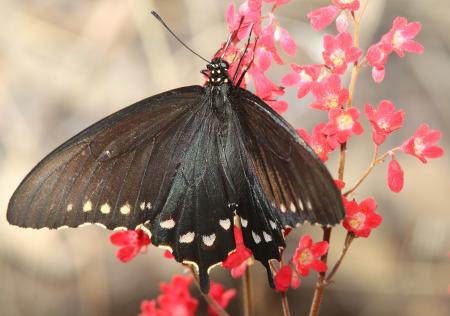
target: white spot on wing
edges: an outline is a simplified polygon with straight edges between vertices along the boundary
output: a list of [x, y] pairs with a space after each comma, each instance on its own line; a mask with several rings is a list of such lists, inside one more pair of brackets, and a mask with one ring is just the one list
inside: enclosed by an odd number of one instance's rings
[[285, 213], [286, 211], [286, 206], [284, 204], [280, 204], [280, 208], [281, 212]]
[[222, 228], [226, 230], [228, 230], [229, 229], [231, 225], [231, 221], [229, 219], [225, 219], [223, 220], [219, 220], [219, 223]]
[[307, 203], [307, 208], [308, 210], [312, 210], [312, 205], [310, 200], [308, 200]]
[[202, 238], [203, 243], [207, 246], [212, 246], [215, 240], [216, 236], [214, 233], [208, 236], [209, 235], [203, 235]]
[[94, 223], [95, 225], [105, 229], [107, 228], [104, 224], [100, 223]]
[[92, 223], [86, 222], [88, 223], [83, 223], [77, 226], [79, 228], [80, 228], [92, 225]]
[[124, 231], [128, 230], [128, 228], [123, 226], [120, 226], [115, 228], [114, 227], [113, 231]]
[[265, 241], [268, 242], [272, 241], [272, 239], [271, 235], [270, 235], [264, 231], [263, 232], [263, 236]]
[[104, 214], [109, 214], [111, 210], [111, 208], [109, 204], [107, 203], [103, 203], [105, 204], [102, 204], [100, 208], [100, 212]]
[[291, 212], [294, 212], [295, 214], [296, 210], [296, 207], [292, 201], [290, 204], [290, 208]]
[[194, 240], [195, 234], [194, 232], [189, 232], [183, 235], [181, 235], [179, 239], [180, 243], [190, 243]]
[[71, 203], [70, 202], [67, 206], [66, 210], [69, 211], [71, 211], [73, 208], [73, 204]]
[[65, 225], [58, 227], [57, 230], [66, 229], [70, 227], [66, 225]]
[[255, 243], [258, 244], [261, 242], [261, 237], [253, 231], [252, 232], [252, 236]]
[[120, 212], [124, 215], [128, 215], [130, 213], [131, 209], [129, 204], [128, 203], [124, 204], [120, 209]]
[[92, 202], [89, 200], [85, 202], [83, 206], [83, 210], [84, 212], [88, 212], [92, 210]]
[[146, 204], [146, 208], [149, 209], [153, 208], [152, 207], [152, 206], [151, 202], [147, 202]]
[[240, 219], [242, 227], [245, 227], [243, 228], [247, 227], [248, 223], [248, 220], [245, 219], [241, 217]]
[[145, 209], [145, 201], [144, 201], [140, 203], [140, 209], [143, 210]]
[[304, 211], [304, 207], [301, 199], [298, 199], [298, 205], [299, 205], [301, 210]]
[[270, 225], [272, 229], [277, 229], [276, 223], [271, 220], [269, 220]]
[[171, 229], [175, 227], [175, 221], [173, 219], [170, 219], [160, 222], [160, 226], [165, 229]]

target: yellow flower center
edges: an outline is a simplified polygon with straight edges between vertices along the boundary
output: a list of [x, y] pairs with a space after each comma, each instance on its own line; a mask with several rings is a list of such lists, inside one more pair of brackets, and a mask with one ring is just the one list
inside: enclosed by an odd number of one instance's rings
[[401, 30], [397, 30], [396, 32], [395, 30], [392, 41], [392, 45], [396, 48], [400, 48], [405, 41], [405, 39], [402, 34], [402, 32]]
[[342, 114], [337, 118], [337, 122], [339, 130], [347, 130], [352, 128], [354, 124], [353, 118], [350, 115], [346, 114]]
[[421, 155], [424, 150], [426, 146], [424, 145], [423, 140], [422, 138], [415, 138], [414, 141], [414, 151], [417, 155]]
[[345, 62], [345, 57], [346, 57], [345, 53], [342, 49], [338, 49], [333, 52], [333, 53], [330, 57], [330, 58], [335, 66], [340, 66], [344, 64]]
[[366, 218], [366, 217], [364, 214], [360, 213], [356, 213], [349, 222], [350, 226], [354, 229], [358, 230], [359, 229], [364, 225]]
[[379, 128], [385, 130], [383, 131], [388, 131], [389, 127], [389, 123], [385, 120], [380, 120], [378, 123]]
[[302, 81], [304, 81], [308, 82], [312, 81], [312, 77], [308, 74], [307, 74], [305, 70], [302, 70], [299, 75], [300, 75], [301, 82]]
[[336, 95], [328, 95], [326, 98], [325, 103], [327, 107], [331, 109], [332, 108], [336, 108], [339, 104], [338, 100], [338, 96]]
[[320, 154], [324, 152], [322, 151], [324, 151], [322, 146], [320, 145], [317, 145], [313, 146], [314, 149], [317, 154]]
[[299, 258], [299, 262], [304, 265], [307, 265], [311, 263], [314, 259], [314, 257], [310, 249], [308, 248], [302, 251]]

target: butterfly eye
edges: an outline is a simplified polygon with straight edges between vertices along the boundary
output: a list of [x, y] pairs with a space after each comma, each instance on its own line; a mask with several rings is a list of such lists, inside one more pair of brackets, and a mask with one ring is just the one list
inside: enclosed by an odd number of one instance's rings
[[228, 69], [229, 68], [229, 64], [227, 62], [223, 61], [221, 61], [220, 66], [225, 69]]

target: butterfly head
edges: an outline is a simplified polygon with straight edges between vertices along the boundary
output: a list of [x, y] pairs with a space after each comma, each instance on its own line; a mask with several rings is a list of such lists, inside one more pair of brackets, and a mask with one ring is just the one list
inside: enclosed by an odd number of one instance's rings
[[208, 78], [209, 76], [208, 81], [211, 85], [215, 86], [219, 86], [223, 84], [227, 84], [231, 81], [230, 80], [228, 72], [229, 64], [224, 60], [220, 58], [215, 58], [207, 65], [207, 69], [209, 70]]

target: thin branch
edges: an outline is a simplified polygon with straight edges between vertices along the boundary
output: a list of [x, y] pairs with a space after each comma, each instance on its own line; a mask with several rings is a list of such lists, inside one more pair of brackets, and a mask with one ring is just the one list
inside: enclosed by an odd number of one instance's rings
[[[318, 315], [323, 296], [323, 293], [326, 285], [325, 280], [325, 272], [321, 272], [319, 275], [319, 279], [316, 285], [312, 303], [310, 309], [309, 316], [314, 316]], [[331, 233], [331, 228], [327, 227], [323, 227], [323, 240], [328, 242], [329, 243], [330, 243]], [[328, 251], [326, 254], [321, 257], [321, 260], [326, 263], [327, 261], [328, 255]]]
[[282, 304], [283, 316], [291, 316], [286, 292], [281, 292], [281, 300]]
[[244, 302], [244, 315], [247, 316], [253, 316], [253, 309], [252, 292], [252, 288], [250, 270], [250, 266], [248, 266], [246, 270], [242, 279], [242, 290]]
[[377, 158], [378, 152], [378, 147], [376, 144], [375, 147], [374, 156], [371, 163], [367, 169], [366, 169], [362, 175], [356, 182], [348, 191], [342, 195], [347, 196], [353, 193], [362, 183], [368, 176], [371, 172], [375, 166], [383, 162], [390, 154], [391, 156], [393, 152], [400, 150], [400, 147], [397, 147], [389, 151], [378, 157]]
[[210, 295], [202, 292], [201, 289], [199, 281], [198, 276], [194, 269], [191, 265], [187, 265], [190, 271], [194, 278], [194, 283], [202, 296], [204, 298], [208, 305], [212, 307], [219, 316], [230, 316]]
[[348, 232], [345, 241], [344, 246], [341, 252], [341, 254], [339, 258], [332, 269], [331, 270], [325, 280], [326, 285], [327, 284], [331, 283], [333, 278], [340, 266], [351, 244], [355, 237], [352, 233]]

